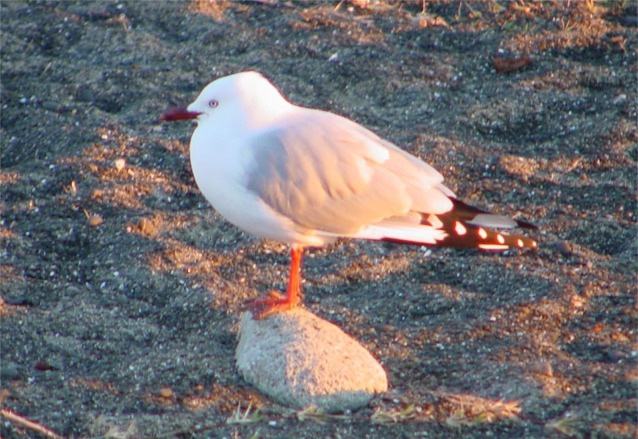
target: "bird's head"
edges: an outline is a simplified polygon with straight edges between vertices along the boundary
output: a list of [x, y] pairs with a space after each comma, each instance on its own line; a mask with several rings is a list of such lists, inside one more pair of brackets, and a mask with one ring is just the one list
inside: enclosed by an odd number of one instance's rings
[[272, 121], [275, 115], [279, 114], [290, 105], [276, 88], [260, 73], [253, 71], [247, 71], [220, 78], [208, 84], [202, 91], [195, 101], [186, 107], [178, 107], [167, 110], [161, 117], [160, 121], [170, 121], [195, 119], [200, 123], [214, 119], [221, 123], [240, 123], [255, 127]]

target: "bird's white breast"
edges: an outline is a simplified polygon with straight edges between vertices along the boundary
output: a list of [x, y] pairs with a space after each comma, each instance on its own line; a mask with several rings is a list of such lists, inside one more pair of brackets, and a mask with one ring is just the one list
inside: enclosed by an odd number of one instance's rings
[[307, 230], [301, 230], [287, 218], [277, 213], [269, 207], [253, 192], [247, 189], [248, 174], [255, 165], [249, 143], [237, 133], [224, 134], [228, 127], [217, 129], [211, 124], [200, 124], [193, 133], [190, 150], [191, 165], [196, 182], [201, 192], [214, 209], [236, 226], [249, 233], [261, 237], [273, 239], [292, 244], [312, 245], [321, 245], [332, 240], [322, 238]]

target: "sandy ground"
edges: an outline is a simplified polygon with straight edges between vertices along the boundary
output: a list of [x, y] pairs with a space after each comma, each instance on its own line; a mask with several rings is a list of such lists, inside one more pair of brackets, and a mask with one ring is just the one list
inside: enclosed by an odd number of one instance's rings
[[[252, 2], [85, 2], [4, 0], [0, 3], [1, 51], [1, 97], [0, 312], [2, 437], [44, 437], [36, 428], [65, 437], [262, 437], [266, 438], [409, 437], [637, 437], [636, 255], [637, 61], [636, 8], [629, 2], [434, 1]], [[345, 241], [307, 255], [305, 270], [306, 307], [360, 340], [386, 367], [392, 389], [358, 412], [333, 417], [311, 410], [296, 411], [274, 404], [241, 380], [234, 367], [235, 334], [243, 301], [285, 284], [288, 256], [284, 245], [252, 239], [227, 223], [206, 204], [194, 184], [187, 158], [191, 124], [160, 125], [157, 117], [169, 106], [191, 102], [205, 84], [219, 76], [247, 69], [263, 71], [295, 103], [326, 109], [352, 118], [437, 167], [460, 197], [473, 204], [537, 222], [540, 250], [502, 255]], [[496, 71], [495, 58], [524, 58], [520, 66], [508, 61]]]

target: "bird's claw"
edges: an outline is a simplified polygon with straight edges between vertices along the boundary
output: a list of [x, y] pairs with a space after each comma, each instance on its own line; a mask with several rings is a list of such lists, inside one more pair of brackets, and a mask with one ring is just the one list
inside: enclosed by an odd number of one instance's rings
[[299, 302], [293, 300], [289, 297], [281, 294], [275, 291], [269, 291], [265, 297], [259, 297], [245, 301], [244, 310], [252, 313], [253, 319], [258, 320], [264, 319], [273, 314], [290, 310], [298, 306]]

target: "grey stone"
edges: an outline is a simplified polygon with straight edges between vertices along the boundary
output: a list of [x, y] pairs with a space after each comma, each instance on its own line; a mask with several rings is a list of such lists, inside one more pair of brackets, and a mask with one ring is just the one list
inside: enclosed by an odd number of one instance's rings
[[366, 405], [376, 393], [387, 392], [387, 377], [383, 368], [364, 347], [333, 324], [318, 317], [303, 308], [297, 308], [290, 311], [278, 313], [262, 320], [253, 320], [251, 313], [244, 313], [241, 319], [238, 344], [236, 352], [236, 364], [244, 379], [266, 395], [283, 404], [297, 408], [313, 405], [331, 413], [357, 409]]

